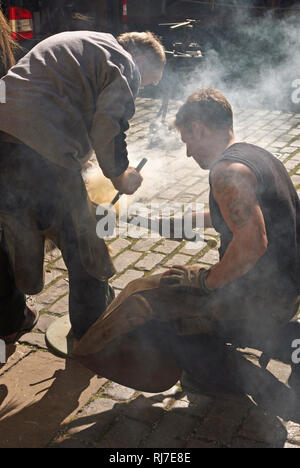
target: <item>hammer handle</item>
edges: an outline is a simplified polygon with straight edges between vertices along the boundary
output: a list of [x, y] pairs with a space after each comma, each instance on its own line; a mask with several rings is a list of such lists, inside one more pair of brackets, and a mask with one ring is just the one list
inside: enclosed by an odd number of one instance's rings
[[[147, 158], [143, 158], [140, 162], [136, 168], [136, 171], [139, 172], [140, 172], [147, 162], [148, 161]], [[121, 192], [118, 192], [112, 201], [110, 205], [113, 206], [117, 203], [122, 194]]]

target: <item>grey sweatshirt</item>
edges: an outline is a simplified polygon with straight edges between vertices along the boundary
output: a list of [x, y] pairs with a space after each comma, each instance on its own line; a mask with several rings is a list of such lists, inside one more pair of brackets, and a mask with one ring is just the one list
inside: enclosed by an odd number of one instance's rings
[[6, 86], [6, 103], [0, 104], [0, 130], [10, 134], [17, 138], [57, 165], [75, 170], [80, 170], [89, 152], [94, 149], [100, 166], [107, 178], [117, 177], [127, 169], [128, 163], [125, 132], [129, 127], [128, 121], [135, 113], [134, 101], [140, 85], [140, 75], [138, 69], [131, 56], [120, 45], [112, 35], [90, 31], [77, 31], [58, 34], [43, 41], [36, 46], [12, 68], [6, 76], [2, 78]]

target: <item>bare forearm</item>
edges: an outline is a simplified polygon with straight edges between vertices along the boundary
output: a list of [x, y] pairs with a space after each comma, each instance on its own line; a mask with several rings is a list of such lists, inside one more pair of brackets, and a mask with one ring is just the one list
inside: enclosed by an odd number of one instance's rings
[[221, 261], [212, 268], [206, 282], [208, 288], [215, 289], [223, 286], [239, 278], [244, 275], [253, 268], [264, 252], [263, 250], [251, 250], [248, 245], [232, 241]]

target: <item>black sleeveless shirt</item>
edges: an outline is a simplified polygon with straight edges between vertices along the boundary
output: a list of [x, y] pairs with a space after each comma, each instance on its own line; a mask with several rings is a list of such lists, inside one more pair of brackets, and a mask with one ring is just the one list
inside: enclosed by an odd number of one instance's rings
[[[254, 288], [262, 293], [273, 296], [300, 294], [300, 200], [289, 176], [283, 164], [270, 153], [263, 149], [247, 143], [237, 143], [227, 149], [213, 167], [221, 161], [227, 160], [244, 164], [250, 168], [256, 176], [258, 181], [257, 197], [264, 217], [268, 241], [268, 247], [266, 252], [257, 263], [247, 274], [231, 283], [240, 288], [246, 292]], [[221, 260], [233, 236], [226, 223], [214, 198], [211, 187], [210, 196], [210, 210], [213, 226], [221, 235], [221, 245], [219, 251]]]

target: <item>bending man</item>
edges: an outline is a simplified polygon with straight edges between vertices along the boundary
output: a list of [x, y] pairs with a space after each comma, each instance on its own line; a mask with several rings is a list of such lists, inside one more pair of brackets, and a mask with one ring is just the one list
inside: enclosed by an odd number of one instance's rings
[[108, 286], [108, 280], [115, 272], [104, 241], [96, 237], [96, 219], [81, 176], [81, 168], [94, 150], [104, 175], [111, 180], [115, 188], [125, 194], [133, 194], [142, 183], [142, 178], [128, 163], [125, 132], [129, 129], [128, 121], [135, 113], [134, 101], [140, 87], [160, 81], [165, 63], [164, 49], [158, 39], [150, 33], [126, 33], [115, 39], [112, 35], [89, 31], [63, 33], [50, 37], [37, 45], [11, 69], [3, 79], [6, 87], [6, 103], [1, 105], [0, 122], [1, 137], [0, 150], [0, 220], [3, 226], [0, 254], [0, 336], [8, 343], [16, 341], [20, 335], [32, 329], [38, 316], [26, 306], [24, 294], [37, 294], [43, 287], [44, 238], [48, 237], [60, 248], [69, 273], [70, 285], [70, 318], [75, 337], [79, 339], [106, 308], [111, 300], [112, 292]]

